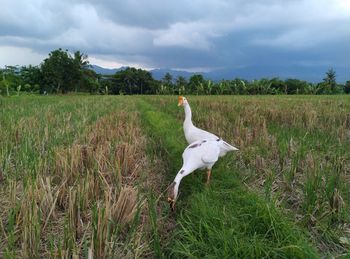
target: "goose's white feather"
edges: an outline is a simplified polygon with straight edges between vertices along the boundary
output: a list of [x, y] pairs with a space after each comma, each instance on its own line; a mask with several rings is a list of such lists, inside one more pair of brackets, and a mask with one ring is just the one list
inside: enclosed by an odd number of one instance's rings
[[189, 144], [182, 154], [183, 161], [183, 165], [177, 174], [173, 183], [169, 187], [168, 201], [173, 210], [174, 205], [178, 195], [178, 191], [181, 180], [186, 176], [198, 169], [208, 168], [208, 182], [211, 174], [210, 170], [220, 157], [224, 156], [227, 152], [239, 150], [214, 134], [198, 128], [193, 125], [192, 120], [192, 113], [189, 105], [185, 97], [180, 96], [178, 105], [184, 106], [185, 112], [185, 118], [183, 126], [186, 140]]
[[211, 169], [220, 157], [221, 150], [221, 146], [224, 145], [224, 141], [220, 139], [221, 140], [207, 140], [205, 139], [196, 141], [189, 145], [184, 151], [182, 155], [183, 161], [183, 165], [177, 174], [175, 178], [171, 188], [170, 193], [171, 200], [176, 200], [180, 183], [183, 178], [198, 169], [205, 169], [211, 170]]
[[[180, 107], [180, 105], [184, 107], [185, 115], [185, 119], [183, 124], [183, 128], [185, 137], [188, 144], [194, 143], [195, 141], [207, 139], [205, 140], [219, 140], [220, 138], [216, 135], [207, 131], [201, 129], [193, 125], [192, 118], [192, 112], [189, 104], [186, 98], [181, 96], [180, 95], [178, 104]], [[224, 141], [220, 143], [220, 157], [224, 156], [227, 152], [232, 151], [237, 151], [238, 149]]]

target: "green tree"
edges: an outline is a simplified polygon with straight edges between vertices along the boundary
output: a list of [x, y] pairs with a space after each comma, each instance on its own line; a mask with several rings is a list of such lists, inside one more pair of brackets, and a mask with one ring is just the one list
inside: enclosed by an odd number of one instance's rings
[[118, 71], [114, 76], [112, 92], [114, 94], [118, 94], [122, 93], [127, 94], [151, 94], [155, 92], [157, 85], [150, 72], [145, 70], [127, 67], [125, 70]]
[[40, 88], [40, 85], [44, 84], [43, 83], [43, 79], [41, 71], [39, 67], [30, 65], [28, 66], [23, 66], [21, 69], [20, 75], [22, 79], [23, 83], [23, 85], [22, 90], [28, 92], [38, 92]]
[[230, 93], [233, 94], [247, 94], [247, 88], [248, 82], [244, 80], [239, 78], [236, 78], [232, 80], [230, 86]]
[[325, 84], [326, 88], [326, 92], [329, 93], [336, 93], [336, 85], [337, 87], [336, 78], [336, 72], [332, 69], [334, 68], [330, 68], [326, 73], [326, 77], [323, 80], [323, 81]]
[[81, 51], [78, 51], [74, 52], [74, 63], [79, 70], [83, 70], [88, 68], [89, 66], [88, 55], [80, 52]]
[[5, 92], [8, 97], [12, 91], [17, 91], [18, 87], [23, 84], [19, 75], [19, 70], [17, 66], [5, 66], [5, 69], [2, 69], [1, 78], [1, 82], [2, 92]]
[[7, 72], [6, 74], [6, 70], [3, 70], [2, 73], [2, 79], [0, 87], [1, 85], [1, 92], [5, 92], [6, 90], [6, 95], [8, 96], [10, 95], [9, 90], [9, 84], [8, 80], [6, 76]]
[[3, 72], [4, 71], [0, 70], [0, 95], [5, 95], [6, 91], [6, 86], [3, 76]]
[[166, 85], [172, 85], [173, 83], [173, 78], [171, 74], [167, 72], [162, 79], [162, 83], [164, 83]]
[[308, 83], [305, 81], [300, 80], [296, 79], [288, 79], [284, 81], [286, 82], [285, 83], [287, 88], [287, 94], [302, 94], [306, 92], [306, 89], [308, 89]]
[[312, 83], [306, 82], [306, 85], [304, 90], [304, 94], [316, 94], [317, 92], [317, 85], [316, 85]]
[[75, 74], [73, 75], [77, 82], [76, 82], [74, 87], [76, 92], [83, 90], [88, 91], [96, 90], [96, 81], [97, 77], [96, 73], [92, 70], [89, 69], [89, 66], [88, 55], [80, 52], [81, 51], [75, 51], [73, 57], [73, 62], [75, 69], [71, 72]]
[[203, 83], [204, 92], [206, 95], [210, 95], [212, 93], [213, 89], [213, 82], [210, 80], [205, 80], [204, 85]]
[[230, 81], [226, 80], [221, 80], [219, 83], [215, 84], [214, 88], [213, 86], [213, 92], [217, 94], [217, 95], [221, 95], [227, 93], [225, 94], [229, 93], [230, 89]]
[[74, 84], [78, 83], [80, 78], [76, 78], [80, 71], [77, 71], [77, 67], [73, 59], [68, 52], [68, 50], [63, 50], [60, 48], [49, 53], [49, 57], [44, 60], [41, 66], [41, 69], [46, 89], [41, 89], [44, 90], [54, 91], [58, 93], [65, 93], [74, 89]]
[[348, 82], [347, 80], [344, 86], [344, 91], [346, 94], [350, 94], [350, 79]]
[[287, 94], [287, 84], [282, 80], [278, 78], [273, 78], [270, 80], [271, 84], [271, 89], [273, 89], [274, 93], [277, 94]]
[[178, 76], [176, 80], [176, 84], [177, 94], [182, 95], [186, 94], [186, 91], [188, 83], [185, 77], [181, 76]]
[[316, 87], [315, 93], [319, 95], [320, 94], [330, 94], [330, 90], [329, 85], [325, 82], [321, 82], [317, 84]]
[[161, 81], [161, 87], [160, 92], [163, 94], [170, 94], [168, 93], [174, 94], [175, 88], [174, 90], [173, 78], [171, 74], [167, 72], [164, 76]]
[[273, 89], [271, 87], [271, 82], [270, 80], [266, 78], [261, 78], [263, 79], [255, 80], [251, 81], [247, 88], [249, 94], [258, 94], [256, 95], [263, 94], [269, 94], [273, 93]]
[[98, 78], [98, 88], [97, 92], [100, 94], [104, 94], [107, 95], [110, 93], [114, 93], [113, 90], [114, 90], [119, 94], [123, 94], [121, 91], [120, 93], [118, 89], [115, 89], [116, 87], [115, 79], [114, 76], [109, 76], [105, 75]]
[[191, 93], [202, 94], [204, 93], [204, 86], [205, 81], [202, 75], [200, 74], [195, 74], [190, 77], [188, 85]]
[[86, 91], [91, 93], [95, 93], [99, 91], [100, 86], [99, 81], [99, 75], [94, 72], [94, 71], [87, 68], [82, 71], [81, 78], [78, 84], [79, 84], [79, 90], [82, 91]]

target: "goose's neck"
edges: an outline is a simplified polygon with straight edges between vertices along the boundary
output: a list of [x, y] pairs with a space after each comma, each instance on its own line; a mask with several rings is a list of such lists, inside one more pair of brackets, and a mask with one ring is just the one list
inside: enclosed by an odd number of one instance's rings
[[174, 185], [178, 187], [179, 186], [182, 179], [183, 179], [184, 175], [183, 175], [185, 171], [182, 167], [181, 169], [177, 174], [174, 180], [176, 184]]
[[178, 195], [178, 192], [181, 180], [187, 175], [191, 173], [194, 170], [188, 169], [184, 166], [179, 170], [179, 171], [176, 176], [174, 180], [174, 184], [175, 183], [173, 192], [174, 194], [174, 198], [176, 199]]
[[189, 104], [188, 104], [184, 106], [185, 114], [185, 119], [184, 124], [187, 125], [193, 125], [192, 122], [192, 114], [191, 109]]

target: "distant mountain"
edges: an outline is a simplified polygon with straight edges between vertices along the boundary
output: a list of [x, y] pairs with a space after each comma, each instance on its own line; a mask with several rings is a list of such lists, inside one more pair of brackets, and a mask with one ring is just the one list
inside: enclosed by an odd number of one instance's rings
[[112, 75], [119, 71], [123, 70], [127, 67], [113, 68], [115, 69], [105, 68], [101, 67], [97, 65], [90, 65], [90, 68], [98, 74], [107, 75]]
[[[260, 66], [250, 66], [217, 70], [209, 72], [192, 72], [169, 69], [154, 69], [150, 71], [155, 79], [159, 80], [163, 78], [166, 73], [170, 73], [174, 79], [180, 76], [182, 76], [188, 79], [195, 74], [201, 74], [205, 78], [215, 81], [219, 81], [223, 79], [230, 80], [236, 78], [240, 78], [250, 80], [265, 78], [271, 78], [278, 77], [282, 79], [293, 78], [316, 83], [317, 82], [321, 82], [325, 76], [326, 71], [331, 67], [323, 66], [308, 66], [290, 65], [286, 66], [270, 65], [262, 65]], [[341, 83], [345, 83], [345, 81], [350, 80], [350, 69], [346, 67], [333, 67], [336, 72], [337, 82]], [[105, 75], [111, 75], [121, 70], [127, 69], [125, 67], [110, 69], [101, 67], [96, 65], [91, 65], [92, 69], [97, 73]]]
[[[238, 68], [230, 69], [226, 69], [209, 72], [204, 74], [205, 78], [207, 78], [216, 81], [224, 79], [229, 79], [240, 78], [250, 80], [265, 78], [272, 78], [277, 77], [281, 79], [286, 79], [290, 78], [303, 80], [316, 83], [322, 81], [326, 73], [330, 67], [326, 66], [307, 66], [291, 65], [285, 66], [271, 65], [269, 66], [250, 66]], [[338, 83], [345, 83], [345, 81], [350, 80], [350, 70], [345, 67], [332, 67], [336, 72], [336, 79]]]
[[[174, 70], [170, 69], [154, 69], [148, 71], [152, 73], [153, 78], [158, 80], [162, 79], [167, 72], [171, 74], [173, 78], [177, 78], [178, 76], [182, 76], [188, 79], [189, 78], [193, 75], [199, 73], [193, 73], [185, 71]], [[99, 74], [106, 75], [112, 75], [119, 71], [124, 70], [128, 67], [113, 68], [115, 69], [105, 68], [101, 67], [97, 65], [90, 65], [91, 69], [97, 73]]]
[[152, 73], [153, 78], [154, 78], [158, 80], [162, 79], [166, 73], [170, 73], [174, 79], [180, 76], [181, 76], [188, 79], [189, 78], [193, 75], [196, 74], [204, 74], [199, 72], [198, 73], [194, 73], [186, 71], [175, 70], [171, 69], [154, 69], [149, 71]]

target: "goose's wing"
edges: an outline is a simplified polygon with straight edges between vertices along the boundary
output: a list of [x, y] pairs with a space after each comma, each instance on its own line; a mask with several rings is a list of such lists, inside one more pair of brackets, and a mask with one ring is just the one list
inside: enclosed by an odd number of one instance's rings
[[201, 154], [202, 152], [201, 159], [202, 161], [207, 164], [211, 164], [216, 162], [218, 160], [219, 156], [220, 150], [218, 146], [215, 142], [209, 141], [203, 145], [202, 144]]

